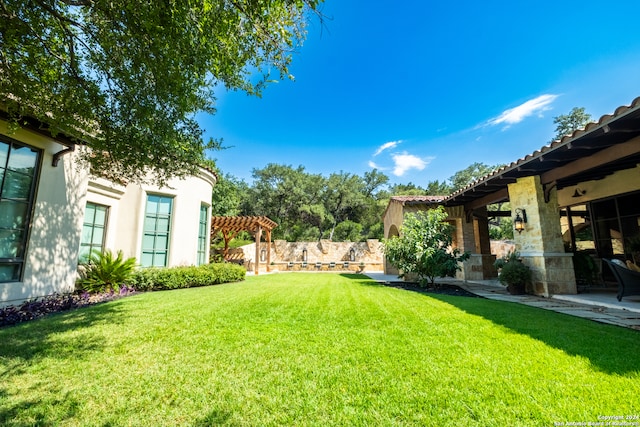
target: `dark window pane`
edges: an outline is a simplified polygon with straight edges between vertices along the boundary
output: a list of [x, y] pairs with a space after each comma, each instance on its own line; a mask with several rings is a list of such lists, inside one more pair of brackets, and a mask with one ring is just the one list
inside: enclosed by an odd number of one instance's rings
[[26, 200], [29, 198], [33, 176], [14, 171], [7, 170], [5, 176], [2, 189], [2, 199], [10, 198], [13, 199]]
[[18, 229], [25, 228], [25, 224], [27, 219], [28, 208], [28, 204], [22, 202], [6, 200], [0, 200], [0, 228], [6, 228]]
[[4, 142], [0, 142], [0, 168], [5, 168], [7, 162], [9, 150], [9, 144]]
[[12, 229], [8, 230], [4, 229], [0, 229], [0, 258], [21, 258], [23, 255], [23, 244], [24, 230], [20, 229]]
[[629, 195], [622, 197], [618, 198], [618, 205], [620, 212], [620, 216], [640, 216], [640, 192], [635, 194]]
[[4, 263], [0, 263], [0, 282], [5, 282], [18, 281], [20, 278], [21, 268], [21, 264], [15, 263], [8, 264]]
[[24, 146], [16, 146], [15, 143], [12, 147], [8, 164], [8, 168], [17, 171], [21, 171], [27, 173], [32, 174], [37, 164], [38, 151]]

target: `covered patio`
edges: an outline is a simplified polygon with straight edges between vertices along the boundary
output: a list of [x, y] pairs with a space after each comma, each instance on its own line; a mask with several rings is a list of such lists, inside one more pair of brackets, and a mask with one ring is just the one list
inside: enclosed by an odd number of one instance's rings
[[[588, 255], [600, 268], [601, 281], [598, 286], [615, 285], [615, 280], [601, 260], [615, 258], [625, 261], [639, 261], [637, 253], [627, 244], [640, 235], [640, 98], [636, 98], [630, 106], [624, 106], [579, 130], [493, 172], [445, 198], [439, 203], [447, 208], [451, 220], [456, 222], [458, 248], [471, 252], [474, 263], [464, 267], [461, 279], [470, 280], [487, 280], [495, 276], [490, 267], [493, 261], [488, 243], [488, 217], [499, 214], [487, 210], [487, 206], [502, 202], [510, 202], [511, 208], [510, 217], [521, 219], [522, 229], [515, 233], [515, 243], [524, 263], [532, 269], [533, 277], [530, 293], [547, 297], [561, 294], [570, 295], [578, 292], [574, 267], [574, 254]], [[389, 237], [398, 220], [388, 221], [385, 217], [385, 237]]]

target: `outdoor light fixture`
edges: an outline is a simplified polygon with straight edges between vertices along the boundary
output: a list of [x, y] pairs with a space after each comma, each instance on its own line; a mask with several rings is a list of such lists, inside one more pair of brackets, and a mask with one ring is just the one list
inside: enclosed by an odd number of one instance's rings
[[262, 262], [266, 260], [266, 251], [263, 247], [263, 249], [261, 249], [260, 254], [260, 261], [262, 261]]
[[520, 233], [525, 229], [525, 225], [527, 222], [526, 210], [518, 208], [515, 209], [516, 216], [514, 220], [514, 229]]
[[302, 261], [306, 262], [307, 260], [307, 249], [305, 249], [307, 248], [303, 249], [302, 254]]
[[355, 251], [352, 247], [349, 252], [349, 257], [350, 261], [355, 261]]
[[575, 198], [581, 197], [582, 196], [586, 194], [586, 190], [581, 190], [581, 189], [577, 187], [572, 197]]

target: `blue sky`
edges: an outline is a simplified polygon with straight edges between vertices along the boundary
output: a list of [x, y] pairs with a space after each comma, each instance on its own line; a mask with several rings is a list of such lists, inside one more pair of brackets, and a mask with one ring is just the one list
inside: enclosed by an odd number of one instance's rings
[[391, 182], [424, 185], [433, 180], [444, 180], [476, 161], [488, 164], [510, 163], [547, 144], [555, 132], [553, 117], [570, 111], [574, 107], [583, 107], [596, 119], [640, 96], [640, 36], [637, 31], [640, 0], [622, 0], [608, 3], [572, 0], [527, 2], [497, 0], [486, 2], [467, 1], [451, 2], [416, 0], [398, 2], [329, 0], [323, 4], [324, 24], [313, 19], [305, 45], [296, 53], [290, 70], [296, 81], [282, 81], [268, 85], [261, 99], [238, 92], [218, 92], [217, 115], [199, 118], [207, 137], [222, 138], [227, 149], [211, 153], [221, 170], [250, 182], [252, 170], [273, 163], [304, 167], [310, 173], [328, 174], [342, 171], [361, 175], [375, 167], [389, 176]]

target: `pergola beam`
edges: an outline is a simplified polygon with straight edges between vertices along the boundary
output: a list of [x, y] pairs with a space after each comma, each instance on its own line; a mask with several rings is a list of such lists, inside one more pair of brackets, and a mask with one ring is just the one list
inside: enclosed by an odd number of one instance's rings
[[[268, 248], [271, 244], [271, 232], [278, 224], [265, 216], [237, 216], [233, 217], [217, 216], [213, 216], [211, 222], [211, 233], [222, 232], [225, 243], [223, 254], [226, 260], [228, 253], [228, 245], [230, 240], [241, 231], [247, 231], [255, 233], [255, 259], [254, 272], [258, 275], [260, 260], [260, 243], [263, 230], [266, 233]], [[267, 271], [270, 271], [270, 251], [267, 251]]]

